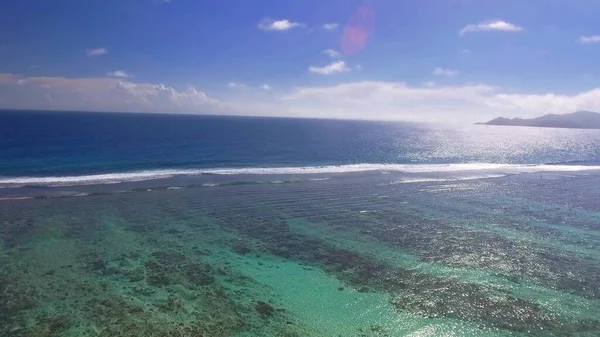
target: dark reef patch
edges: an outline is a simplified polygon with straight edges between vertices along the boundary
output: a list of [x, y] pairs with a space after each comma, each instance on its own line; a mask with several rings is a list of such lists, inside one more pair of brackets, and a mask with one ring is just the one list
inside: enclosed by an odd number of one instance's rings
[[262, 318], [268, 318], [272, 316], [275, 311], [275, 310], [272, 306], [267, 303], [263, 301], [258, 301], [254, 306], [255, 310], [259, 313]]
[[173, 251], [154, 251], [145, 263], [146, 275], [148, 284], [154, 286], [164, 286], [172, 284], [180, 284], [186, 282], [196, 286], [205, 286], [214, 283], [213, 268], [209, 264], [193, 262], [185, 255], [181, 253]]
[[[269, 253], [288, 259], [319, 267], [336, 276], [344, 282], [361, 292], [383, 292], [397, 296], [393, 303], [399, 310], [407, 310], [429, 318], [455, 318], [476, 323], [483, 327], [508, 329], [512, 331], [542, 334], [546, 331], [567, 331], [579, 322], [567, 322], [537, 305], [492, 288], [473, 284], [465, 284], [452, 279], [443, 279], [385, 263], [372, 256], [334, 247], [322, 241], [291, 231], [285, 222], [276, 220], [268, 221], [261, 217], [254, 219], [246, 213], [243, 220], [232, 215], [214, 214], [221, 217], [222, 224], [260, 242]], [[593, 330], [600, 321], [594, 321], [585, 324]]]
[[0, 265], [0, 336], [14, 337], [24, 335], [20, 332], [24, 327], [23, 317], [22, 315], [23, 311], [36, 307], [36, 301], [35, 296], [22, 285], [22, 283], [12, 276], [5, 266]]

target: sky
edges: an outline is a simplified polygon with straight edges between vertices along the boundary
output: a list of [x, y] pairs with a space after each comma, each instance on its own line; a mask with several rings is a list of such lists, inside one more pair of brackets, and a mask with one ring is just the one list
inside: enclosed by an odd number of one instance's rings
[[534, 117], [549, 113], [566, 113], [582, 110], [600, 111], [600, 22], [597, 18], [600, 2], [596, 0], [172, 0], [20, 0], [0, 2], [0, 109], [21, 109], [185, 113], [448, 122], [476, 122], [498, 117]]

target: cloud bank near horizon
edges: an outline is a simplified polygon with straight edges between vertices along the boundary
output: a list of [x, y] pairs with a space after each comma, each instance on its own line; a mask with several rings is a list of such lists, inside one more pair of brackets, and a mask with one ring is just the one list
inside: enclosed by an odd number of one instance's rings
[[567, 113], [579, 110], [600, 111], [600, 87], [571, 95], [551, 93], [540, 94], [507, 92], [501, 88], [483, 84], [438, 85], [434, 83], [420, 86], [409, 85], [403, 82], [369, 81], [350, 82], [327, 86], [306, 86], [283, 91], [261, 90], [261, 96], [241, 99], [235, 94], [217, 99], [194, 87], [178, 89], [163, 84], [138, 82], [122, 77], [72, 78], [62, 77], [26, 77], [8, 73], [0, 74], [0, 107], [8, 109], [39, 109], [62, 110], [184, 113], [223, 114], [293, 117], [341, 118], [383, 120], [444, 121], [462, 121], [469, 122], [486, 120], [497, 116], [514, 117], [531, 117], [549, 113]]

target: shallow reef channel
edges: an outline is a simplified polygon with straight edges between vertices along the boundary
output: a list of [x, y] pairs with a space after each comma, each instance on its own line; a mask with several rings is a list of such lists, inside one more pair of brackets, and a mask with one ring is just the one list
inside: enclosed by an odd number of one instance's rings
[[[482, 191], [489, 190], [490, 182], [471, 181], [451, 190], [439, 183], [379, 186], [373, 184], [319, 181], [294, 184], [198, 187], [138, 191], [64, 198], [2, 201], [0, 207], [0, 336], [12, 337], [89, 336], [117, 337], [134, 336], [180, 337], [207, 336], [592, 336], [600, 333], [598, 287], [592, 282], [599, 274], [595, 231], [571, 226], [549, 226], [542, 237], [539, 223], [568, 215], [584, 221], [589, 214], [556, 208], [542, 212], [543, 204], [530, 203], [526, 210], [497, 212]], [[521, 201], [498, 186], [496, 200], [510, 210], [516, 210]], [[566, 244], [564, 250], [557, 251], [556, 239]]]

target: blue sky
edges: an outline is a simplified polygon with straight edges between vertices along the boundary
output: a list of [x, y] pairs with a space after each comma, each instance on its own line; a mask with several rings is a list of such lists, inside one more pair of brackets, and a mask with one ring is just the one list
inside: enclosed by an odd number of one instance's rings
[[444, 121], [468, 121], [485, 120], [499, 115], [524, 117], [586, 109], [600, 111], [600, 66], [600, 24], [597, 19], [600, 2], [593, 0], [413, 0], [409, 1], [387, 0], [260, 0], [205, 1], [183, 0], [117, 0], [95, 1], [61, 0], [4, 1], [0, 6], [0, 108], [193, 113]]

